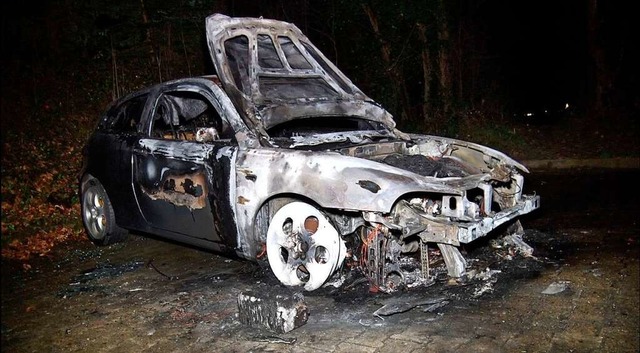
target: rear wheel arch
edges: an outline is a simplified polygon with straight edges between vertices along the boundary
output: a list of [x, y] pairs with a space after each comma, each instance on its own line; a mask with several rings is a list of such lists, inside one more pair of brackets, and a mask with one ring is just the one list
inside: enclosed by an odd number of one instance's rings
[[88, 237], [95, 245], [107, 245], [119, 242], [125, 240], [128, 234], [128, 231], [118, 226], [116, 222], [113, 206], [105, 189], [98, 179], [89, 174], [85, 174], [82, 179], [80, 189], [81, 211], [81, 216], [84, 227]]

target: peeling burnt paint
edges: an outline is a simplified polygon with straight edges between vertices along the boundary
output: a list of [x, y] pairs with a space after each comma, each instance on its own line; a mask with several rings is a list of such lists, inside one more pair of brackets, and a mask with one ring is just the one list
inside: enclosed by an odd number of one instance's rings
[[139, 143], [141, 150], [156, 156], [162, 156], [174, 158], [187, 162], [191, 162], [199, 164], [204, 164], [206, 160], [213, 150], [213, 146], [209, 144], [194, 143], [186, 141], [179, 141], [148, 139], [141, 139]]
[[387, 131], [365, 131], [361, 132], [345, 132], [322, 134], [321, 136], [317, 135], [301, 136], [291, 136], [293, 143], [287, 147], [292, 148], [302, 146], [314, 146], [331, 143], [342, 142], [349, 142], [355, 144], [369, 143], [373, 141], [373, 138], [393, 138], [394, 136]]
[[257, 180], [257, 176], [252, 170], [246, 169], [241, 169], [237, 172], [244, 174], [245, 178], [246, 179], [254, 182]]
[[192, 210], [206, 207], [206, 197], [208, 193], [204, 174], [199, 173], [184, 175], [166, 175], [160, 183], [160, 188], [154, 190], [150, 190], [146, 188], [142, 189], [152, 200], [161, 200], [169, 202], [177, 206], [184, 206]]
[[226, 242], [235, 250], [243, 242], [239, 242], [237, 237], [238, 231], [236, 209], [233, 204], [236, 193], [236, 167], [237, 149], [234, 147], [222, 147], [216, 153], [217, 169], [213, 171], [218, 177], [213, 177], [212, 183], [215, 187], [217, 191], [213, 204], [217, 226], [222, 230], [222, 235]]

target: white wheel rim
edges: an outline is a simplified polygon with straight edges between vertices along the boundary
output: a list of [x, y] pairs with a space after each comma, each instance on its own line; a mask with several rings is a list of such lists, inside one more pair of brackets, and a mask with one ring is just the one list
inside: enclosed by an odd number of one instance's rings
[[[286, 205], [277, 211], [270, 223], [267, 235], [267, 253], [271, 269], [278, 279], [287, 286], [295, 286], [304, 285], [305, 290], [312, 291], [322, 286], [340, 266], [345, 258], [346, 246], [336, 230], [322, 213], [311, 205], [301, 202], [294, 202]], [[318, 228], [313, 233], [305, 228], [305, 221], [309, 221], [307, 228]]]

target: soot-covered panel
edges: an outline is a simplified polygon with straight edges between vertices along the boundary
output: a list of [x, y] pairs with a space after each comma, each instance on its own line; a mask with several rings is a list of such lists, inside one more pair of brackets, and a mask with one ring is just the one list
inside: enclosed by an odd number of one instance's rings
[[382, 161], [386, 164], [424, 176], [441, 177], [463, 177], [468, 175], [461, 164], [454, 160], [446, 158], [434, 159], [421, 155], [410, 155], [404, 156], [395, 154], [385, 157]]

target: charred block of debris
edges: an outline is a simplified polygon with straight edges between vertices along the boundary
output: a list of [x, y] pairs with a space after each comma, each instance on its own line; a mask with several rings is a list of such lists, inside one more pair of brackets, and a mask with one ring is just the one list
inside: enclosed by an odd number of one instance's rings
[[300, 293], [291, 294], [282, 292], [280, 293], [267, 291], [258, 293], [251, 291], [240, 292], [238, 298], [239, 320], [245, 324], [254, 327], [262, 327], [278, 333], [285, 333], [303, 325], [307, 322], [309, 314], [308, 308], [304, 300], [304, 296]]

